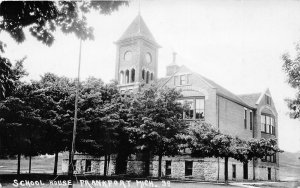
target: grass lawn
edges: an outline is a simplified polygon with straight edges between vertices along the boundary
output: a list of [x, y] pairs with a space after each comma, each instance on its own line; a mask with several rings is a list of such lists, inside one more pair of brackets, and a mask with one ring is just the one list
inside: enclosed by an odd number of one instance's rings
[[[44, 156], [32, 157], [31, 172], [32, 173], [53, 173], [54, 165], [54, 155], [52, 156]], [[0, 159], [0, 174], [4, 174], [15, 173], [17, 172], [17, 159]], [[21, 160], [21, 173], [28, 173], [29, 163], [29, 158], [22, 157]], [[58, 173], [61, 173], [62, 156], [59, 156], [58, 163]]]
[[[110, 185], [106, 184], [106, 186], [100, 185], [92, 185], [90, 180], [90, 185], [78, 182], [79, 183], [74, 183], [73, 186], [75, 188], [93, 188], [100, 187], [119, 188], [146, 188], [150, 187], [163, 188], [169, 188], [167, 187], [174, 188], [210, 188], [221, 187], [219, 188], [225, 187], [223, 188], [238, 187], [229, 185], [225, 186], [224, 184], [202, 183], [198, 183], [192, 182], [194, 183], [189, 183], [183, 182], [185, 183], [177, 182], [170, 182], [170, 184], [169, 185], [165, 184], [161, 181], [154, 181], [151, 183], [146, 184], [136, 183], [136, 182], [132, 180], [129, 184], [126, 181], [125, 183], [121, 185], [119, 181], [117, 185], [113, 183]], [[46, 180], [45, 185], [41, 186], [44, 187], [69, 187], [67, 186], [51, 185]], [[3, 187], [11, 188], [16, 187], [11, 183], [9, 184], [2, 184]], [[40, 186], [30, 186], [33, 187], [42, 187]]]
[[300, 186], [300, 182], [298, 181], [291, 181], [287, 182], [277, 182], [263, 183], [252, 184], [250, 183], [245, 185], [249, 185], [254, 187], [267, 188], [299, 188]]

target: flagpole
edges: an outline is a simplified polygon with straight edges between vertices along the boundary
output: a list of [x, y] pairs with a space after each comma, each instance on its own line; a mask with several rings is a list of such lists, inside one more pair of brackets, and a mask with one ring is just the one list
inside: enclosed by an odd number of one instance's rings
[[75, 101], [74, 118], [73, 132], [72, 141], [72, 146], [70, 160], [70, 164], [68, 164], [72, 166], [72, 168], [69, 168], [69, 174], [71, 178], [73, 177], [74, 169], [73, 169], [73, 165], [75, 150], [76, 131], [77, 123], [78, 105], [79, 91], [80, 77], [81, 59], [82, 43], [82, 39], [80, 39], [79, 56], [78, 66], [78, 70], [76, 86], [76, 94]]

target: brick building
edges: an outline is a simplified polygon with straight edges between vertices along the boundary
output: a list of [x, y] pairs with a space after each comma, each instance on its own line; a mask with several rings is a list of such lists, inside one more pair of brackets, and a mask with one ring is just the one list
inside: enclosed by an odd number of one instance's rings
[[[173, 54], [173, 62], [166, 67], [167, 71], [166, 77], [157, 79], [158, 57], [158, 50], [160, 46], [156, 41], [140, 15], [138, 15], [129, 26], [120, 39], [116, 42], [117, 52], [115, 74], [115, 79], [119, 81], [120, 90], [135, 90], [141, 81], [148, 83], [152, 81], [156, 81], [162, 86], [175, 87], [181, 90], [184, 97], [179, 101], [188, 103], [191, 109], [183, 114], [186, 121], [205, 121], [215, 126], [223, 133], [244, 138], [266, 138], [278, 136], [278, 123], [277, 112], [272, 99], [269, 89], [261, 93], [241, 95], [236, 95], [211, 80], [206, 78], [186, 67], [177, 65], [176, 60], [176, 54]], [[191, 158], [189, 154], [175, 157], [164, 157], [162, 164], [162, 176], [166, 176], [174, 178], [193, 178], [212, 181], [224, 179], [224, 160], [220, 158]], [[263, 160], [252, 161], [246, 164], [233, 160], [229, 159], [229, 180], [243, 180], [247, 179], [268, 180], [278, 180], [279, 166], [279, 162], [278, 155], [267, 157]], [[76, 172], [81, 173], [91, 171], [90, 172], [103, 174], [103, 158], [97, 159], [82, 155], [75, 156], [76, 162]], [[127, 174], [142, 175], [144, 170], [143, 161], [138, 160], [135, 155], [128, 159]], [[150, 168], [150, 176], [157, 176], [158, 170], [158, 161], [155, 157], [151, 159]], [[109, 174], [114, 174], [114, 163], [113, 160], [109, 166]], [[67, 170], [67, 160], [63, 161], [63, 171]]]

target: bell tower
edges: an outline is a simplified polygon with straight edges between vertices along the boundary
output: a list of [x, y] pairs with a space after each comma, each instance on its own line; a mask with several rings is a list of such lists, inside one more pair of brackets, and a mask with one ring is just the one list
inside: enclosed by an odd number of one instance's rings
[[144, 82], [147, 84], [157, 79], [157, 65], [158, 49], [160, 46], [156, 42], [153, 36], [148, 28], [145, 23], [140, 14], [137, 15], [137, 16], [129, 26], [118, 41], [115, 43], [117, 48], [116, 63], [115, 74], [115, 78], [119, 84], [120, 90], [133, 90], [137, 88], [139, 83]]

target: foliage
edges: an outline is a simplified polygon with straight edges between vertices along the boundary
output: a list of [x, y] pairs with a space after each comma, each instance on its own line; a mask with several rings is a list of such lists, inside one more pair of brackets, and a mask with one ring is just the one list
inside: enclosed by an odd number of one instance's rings
[[4, 99], [7, 96], [11, 95], [11, 94], [16, 86], [20, 83], [20, 79], [27, 74], [23, 67], [23, 62], [24, 62], [26, 58], [24, 58], [18, 61], [17, 60], [15, 64], [13, 67], [9, 59], [5, 58], [0, 56], [0, 100]]
[[299, 119], [300, 121], [300, 46], [298, 43], [296, 46], [296, 56], [297, 57], [293, 58], [288, 54], [287, 53], [282, 56], [284, 63], [282, 67], [287, 77], [287, 81], [290, 86], [295, 89], [296, 89], [296, 94], [294, 99], [286, 99], [286, 101], [290, 110], [290, 117], [294, 119]]
[[[93, 29], [87, 25], [87, 21], [86, 14], [93, 10], [98, 12], [101, 14], [109, 14], [118, 9], [119, 5], [128, 4], [126, 1], [85, 1], [81, 2], [71, 1], [2, 1], [0, 4], [0, 32], [5, 31], [9, 33], [13, 39], [20, 43], [25, 40], [25, 34], [24, 30], [28, 28], [33, 37], [47, 45], [51, 45], [55, 39], [54, 36], [56, 29], [60, 29], [64, 34], [73, 33], [78, 37], [84, 40], [87, 39], [93, 39]], [[3, 49], [3, 43], [0, 43], [1, 49]]]
[[277, 140], [273, 138], [267, 139], [262, 138], [258, 139], [245, 140], [222, 133], [212, 126], [203, 122], [201, 122], [189, 128], [189, 133], [186, 139], [187, 139], [188, 146], [191, 150], [192, 157], [219, 157], [225, 159], [225, 166], [224, 170], [225, 178], [225, 183], [228, 183], [228, 158], [233, 158], [242, 162], [246, 163], [251, 160], [268, 156], [281, 152], [277, 145]]
[[14, 92], [13, 95], [0, 102], [0, 114], [2, 120], [1, 125], [1, 129], [3, 131], [1, 136], [5, 137], [4, 141], [6, 141], [3, 145], [6, 154], [13, 155], [18, 154], [31, 155], [29, 156], [41, 154], [43, 146], [39, 144], [41, 140], [46, 133], [44, 128], [46, 124], [41, 118], [38, 113], [38, 110], [33, 107], [34, 100], [33, 89], [32, 85], [26, 84], [20, 84]]
[[148, 152], [159, 157], [159, 169], [161, 169], [161, 160], [162, 156], [168, 156], [175, 155], [180, 153], [180, 146], [183, 141], [183, 135], [187, 127], [187, 123], [182, 118], [183, 107], [177, 101], [181, 96], [180, 92], [173, 88], [159, 88], [156, 84], [142, 87], [140, 91], [135, 96], [130, 114], [131, 128], [130, 127], [131, 135], [135, 137], [131, 139], [135, 141], [137, 150], [141, 152]]
[[238, 160], [242, 162], [247, 162], [255, 158], [262, 158], [267, 155], [271, 155], [281, 151], [278, 147], [276, 138], [271, 138], [267, 139], [263, 138], [259, 139], [254, 139], [247, 140], [221, 133], [215, 128], [209, 124], [202, 122], [189, 128], [189, 133], [188, 140], [189, 146], [188, 146], [191, 150], [192, 156], [197, 157], [220, 157], [222, 158], [226, 157], [230, 157]]
[[132, 112], [135, 116], [134, 118], [138, 136], [137, 144], [139, 150], [150, 150], [155, 155], [174, 155], [179, 153], [180, 134], [184, 132], [188, 125], [182, 119], [182, 115], [183, 109], [180, 103], [176, 102], [181, 96], [180, 92], [179, 92], [174, 89], [166, 88], [160, 88], [154, 84], [150, 86], [145, 86], [141, 91], [137, 93], [133, 106]]

